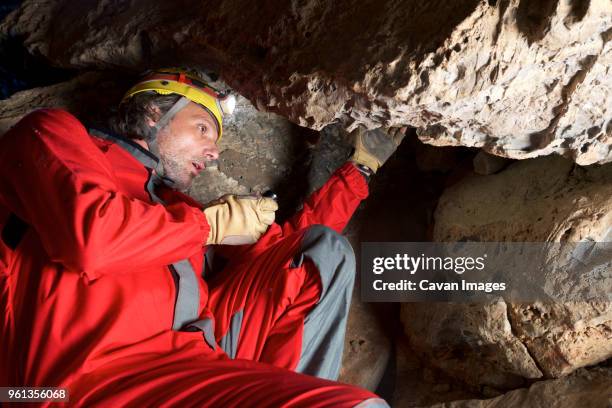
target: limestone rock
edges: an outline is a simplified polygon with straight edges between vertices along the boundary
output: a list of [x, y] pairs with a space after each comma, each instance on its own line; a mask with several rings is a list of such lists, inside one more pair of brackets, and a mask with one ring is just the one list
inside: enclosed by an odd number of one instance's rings
[[495, 242], [509, 241], [522, 242], [579, 242], [588, 238], [594, 241], [605, 241], [612, 226], [612, 165], [584, 167], [574, 165], [571, 161], [552, 156], [513, 163], [505, 170], [495, 175], [470, 177], [446, 190], [439, 202], [435, 215], [436, 223], [434, 232], [436, 241], [452, 241], [473, 237], [473, 240]]
[[482, 385], [500, 389], [508, 389], [523, 386], [525, 379], [539, 379], [543, 375], [524, 344], [514, 335], [507, 317], [507, 305], [502, 299], [486, 305], [479, 304], [425, 303], [402, 303], [402, 322], [412, 348], [426, 357], [429, 363], [454, 377], [468, 384], [474, 390], [479, 390]]
[[23, 36], [30, 51], [64, 67], [143, 70], [155, 65], [200, 64], [219, 70], [228, 83], [260, 108], [277, 112], [297, 123], [318, 130], [343, 116], [347, 128], [357, 126], [410, 125], [418, 128], [419, 137], [428, 144], [478, 147], [498, 156], [522, 159], [558, 152], [582, 165], [612, 161], [612, 77], [609, 71], [612, 61], [612, 14], [609, 0], [487, 0], [432, 1], [412, 0], [405, 2], [361, 0], [267, 2], [246, 11], [244, 1], [183, 0], [170, 3], [159, 0], [134, 0], [128, 4], [118, 0], [76, 3], [68, 0], [27, 0], [8, 17], [0, 30], [11, 36]]
[[377, 387], [389, 362], [391, 354], [391, 342], [384, 330], [371, 304], [361, 302], [357, 287], [353, 294], [345, 340], [344, 353], [339, 381], [356, 385], [374, 391]]
[[420, 354], [411, 348], [405, 338], [399, 337], [395, 341], [397, 371], [393, 399], [388, 402], [393, 407], [405, 407], [426, 406], [438, 403], [477, 398], [479, 394], [467, 392], [461, 385], [457, 386], [455, 381], [437, 370], [433, 370], [419, 358]]
[[572, 372], [577, 368], [591, 365], [612, 357], [612, 305], [608, 302], [574, 302], [559, 304], [509, 304], [509, 319], [516, 335], [526, 346], [547, 377], [559, 377]]
[[309, 153], [299, 127], [277, 114], [257, 111], [249, 101], [242, 97], [238, 97], [234, 114], [224, 119], [224, 136], [219, 144], [220, 154], [217, 168], [212, 168], [200, 173], [189, 193], [201, 202], [207, 202], [227, 193], [244, 194], [273, 190], [278, 193], [281, 205], [285, 207], [293, 204], [287, 195], [296, 195], [299, 185], [294, 189], [288, 189], [283, 183], [295, 176], [294, 166], [307, 159], [303, 157]]
[[496, 398], [484, 400], [479, 399], [459, 401], [429, 406], [432, 408], [513, 408], [532, 407], [565, 408], [583, 407], [587, 408], [602, 408], [612, 406], [612, 368], [596, 368], [589, 370], [582, 369], [570, 376], [561, 379], [538, 382], [528, 388], [512, 391]]
[[[545, 377], [559, 377], [585, 366], [595, 364], [612, 356], [612, 303], [604, 301], [555, 303], [509, 304], [500, 300], [498, 304], [460, 305], [403, 305], [403, 320], [407, 334], [413, 346], [432, 358], [432, 363], [468, 383], [476, 386], [487, 385], [506, 389], [518, 386], [521, 378], [532, 379], [540, 376], [539, 371]], [[445, 191], [440, 199], [435, 215], [434, 240], [439, 241], [477, 241], [552, 242], [609, 241], [612, 224], [612, 165], [581, 167], [557, 156], [515, 162], [497, 175], [468, 177]], [[609, 292], [609, 281], [600, 278], [589, 283]], [[565, 291], [563, 276], [552, 274], [553, 283]]]

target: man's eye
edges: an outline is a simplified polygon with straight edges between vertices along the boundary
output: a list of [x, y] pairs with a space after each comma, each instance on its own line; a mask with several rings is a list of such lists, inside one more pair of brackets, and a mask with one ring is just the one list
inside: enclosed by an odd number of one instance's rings
[[207, 129], [205, 125], [198, 125], [199, 130], [203, 133], [205, 133]]

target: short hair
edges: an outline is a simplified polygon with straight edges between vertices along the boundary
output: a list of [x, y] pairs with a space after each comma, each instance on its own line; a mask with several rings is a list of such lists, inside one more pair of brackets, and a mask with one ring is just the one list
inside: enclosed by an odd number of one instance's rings
[[[116, 115], [111, 121], [110, 125], [112, 130], [116, 133], [127, 138], [148, 141], [150, 134], [150, 127], [146, 119], [157, 120], [171, 109], [174, 104], [182, 97], [177, 94], [161, 95], [154, 91], [145, 91], [134, 95], [120, 104]], [[155, 106], [159, 109], [159, 114], [154, 111]]]

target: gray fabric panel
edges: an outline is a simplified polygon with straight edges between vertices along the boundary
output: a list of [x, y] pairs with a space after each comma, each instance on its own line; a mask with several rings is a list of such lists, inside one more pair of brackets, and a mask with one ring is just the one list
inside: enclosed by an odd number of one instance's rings
[[196, 276], [191, 265], [188, 260], [183, 260], [171, 265], [179, 276], [178, 290], [178, 294], [175, 305], [174, 318], [172, 329], [179, 330], [185, 325], [198, 319], [199, 315], [199, 287]]
[[370, 398], [366, 400], [365, 400], [353, 407], [354, 408], [390, 408], [390, 404], [389, 406], [386, 401], [380, 398]]
[[296, 268], [300, 266], [303, 262], [304, 258], [304, 254], [301, 252], [294, 256], [290, 265], [290, 268]]
[[[346, 238], [327, 227], [320, 225], [316, 225], [309, 228], [303, 239], [301, 250], [302, 255], [311, 260], [319, 271], [322, 284], [322, 293], [318, 302], [306, 317], [305, 321], [301, 356], [296, 371], [326, 379], [337, 380], [340, 371], [346, 326], [355, 276], [355, 257], [352, 248]], [[300, 260], [299, 253], [294, 260]]]
[[150, 196], [153, 201], [165, 205], [165, 203], [160, 197], [156, 195], [155, 190], [155, 186], [159, 185], [161, 183], [161, 179], [151, 170], [149, 170], [150, 174], [149, 173], [149, 178], [147, 182], [146, 189]]
[[240, 310], [232, 316], [229, 329], [225, 336], [221, 338], [219, 345], [226, 353], [230, 358], [234, 359], [237, 353], [237, 347], [241, 328], [243, 319], [243, 310]]
[[215, 340], [214, 333], [214, 323], [211, 319], [208, 318], [190, 323], [187, 327], [187, 329], [191, 328], [195, 328], [202, 331], [204, 339], [211, 348], [215, 350], [217, 345]]

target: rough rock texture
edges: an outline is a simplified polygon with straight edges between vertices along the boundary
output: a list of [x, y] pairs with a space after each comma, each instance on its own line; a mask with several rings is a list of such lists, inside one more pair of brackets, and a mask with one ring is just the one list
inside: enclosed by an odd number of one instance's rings
[[[612, 356], [612, 304], [608, 302], [586, 302], [515, 304], [499, 299], [488, 304], [402, 304], [402, 320], [413, 348], [429, 356], [434, 365], [473, 386], [488, 386], [506, 389], [520, 386], [523, 380], [541, 377], [559, 377], [581, 367], [597, 363]], [[556, 156], [516, 162], [497, 175], [468, 177], [445, 191], [440, 199], [435, 215], [434, 240], [439, 241], [490, 241], [547, 242], [612, 241], [612, 164], [584, 168]], [[609, 292], [610, 281], [602, 278], [588, 283]], [[552, 274], [550, 278], [565, 291], [561, 275]]]
[[467, 237], [474, 237], [481, 241], [497, 242], [504, 241], [531, 242], [578, 242], [589, 238], [594, 241], [610, 241], [612, 224], [612, 165], [584, 167], [574, 165], [571, 161], [556, 157], [547, 157], [517, 162], [495, 175], [470, 177], [445, 191], [436, 210], [435, 241], [452, 241]]
[[65, 0], [28, 0], [4, 22], [0, 31], [23, 38], [29, 50], [65, 67], [142, 70], [153, 65], [202, 64], [219, 70], [228, 83], [260, 108], [275, 111], [297, 123], [317, 130], [342, 117], [347, 128], [362, 123], [369, 127], [404, 124], [418, 127], [419, 138], [430, 144], [480, 147], [493, 154], [514, 158], [528, 158], [555, 152], [574, 159], [579, 165], [612, 161], [612, 74], [612, 14], [609, 0], [510, 0], [406, 1], [341, 0], [332, 2], [318, 0], [266, 1], [245, 11], [244, 2], [182, 0], [173, 3], [152, 0], [80, 2]]
[[353, 294], [346, 334], [344, 355], [340, 374], [339, 381], [357, 385], [373, 391], [377, 388], [391, 357], [391, 342], [381, 323], [380, 318], [373, 309], [371, 304], [361, 302], [357, 287]]
[[[346, 160], [350, 149], [347, 143], [346, 134], [339, 129], [325, 130], [330, 134], [317, 144], [318, 134], [295, 125], [279, 115], [257, 111], [246, 98], [239, 97], [235, 113], [225, 123], [218, 168], [208, 169], [197, 178], [189, 192], [191, 196], [203, 203], [228, 193], [244, 194], [271, 189], [279, 193], [281, 209], [279, 217], [292, 214], [302, 197], [322, 185], [333, 171]], [[64, 83], [20, 92], [5, 100], [0, 100], [0, 136], [23, 116], [32, 110], [41, 107], [59, 107], [70, 111], [83, 121], [91, 123], [106, 123], [110, 112], [130, 84], [131, 77], [119, 81], [115, 76], [91, 71]], [[343, 363], [340, 380], [374, 390], [382, 376], [390, 356], [391, 342], [379, 322], [371, 306], [360, 301], [355, 289], [348, 323]], [[348, 227], [347, 234], [354, 246], [358, 246], [361, 221], [358, 216]]]
[[561, 379], [538, 382], [527, 389], [514, 390], [496, 398], [485, 400], [469, 400], [433, 405], [428, 408], [511, 408], [534, 407], [559, 408], [607, 408], [612, 406], [612, 368], [596, 368], [591, 370], [582, 369], [570, 376]]
[[410, 303], [402, 304], [402, 321], [411, 346], [417, 352], [428, 357], [429, 363], [457, 379], [466, 382], [474, 391], [481, 391], [481, 387], [492, 387], [498, 389], [516, 388], [525, 385], [525, 379], [539, 379], [543, 375], [524, 344], [514, 335], [507, 317], [507, 305], [502, 299], [486, 305], [478, 304], [473, 305], [444, 303], [435, 304], [429, 303]]
[[426, 364], [419, 358], [420, 354], [411, 349], [405, 338], [401, 335], [395, 340], [397, 371], [395, 382], [396, 386], [393, 399], [388, 401], [392, 407], [400, 408], [404, 407], [427, 406], [437, 403], [478, 398], [478, 394], [469, 392], [452, 378], [437, 370], [432, 369], [430, 364]]

